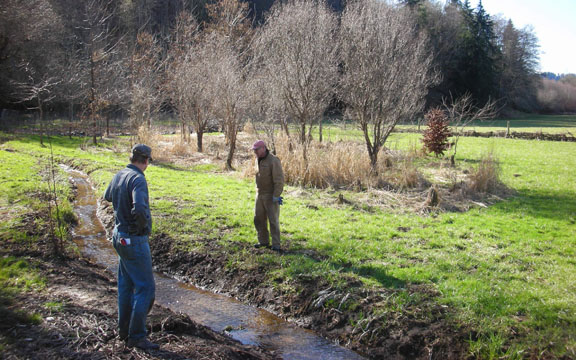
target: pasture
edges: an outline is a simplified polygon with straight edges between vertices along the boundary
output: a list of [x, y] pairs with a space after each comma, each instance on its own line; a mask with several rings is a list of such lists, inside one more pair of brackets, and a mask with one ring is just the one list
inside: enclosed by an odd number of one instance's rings
[[[457, 160], [458, 168], [474, 168], [483, 155], [490, 152], [498, 159], [501, 182], [511, 191], [511, 196], [497, 199], [488, 205], [481, 203], [465, 212], [443, 211], [421, 213], [403, 205], [396, 193], [370, 189], [363, 191], [286, 187], [281, 215], [281, 232], [286, 252], [281, 255], [251, 251], [256, 238], [252, 222], [254, 187], [252, 180], [236, 173], [223, 172], [218, 164], [178, 164], [168, 161], [153, 164], [147, 171], [154, 222], [152, 242], [167, 238], [174, 242], [173, 250], [200, 253], [221, 252], [212, 256], [223, 259], [222, 268], [242, 274], [261, 273], [264, 287], [296, 297], [303, 291], [302, 279], [314, 279], [337, 293], [323, 308], [335, 307], [346, 313], [349, 329], [373, 326], [375, 333], [384, 335], [399, 313], [409, 312], [416, 318], [431, 320], [439, 314], [429, 309], [443, 308], [442, 317], [452, 326], [463, 330], [468, 336], [465, 341], [472, 356], [487, 359], [532, 357], [576, 357], [576, 292], [576, 143], [501, 139], [461, 138]], [[50, 147], [40, 147], [37, 136], [4, 136], [0, 151], [0, 205], [3, 213], [18, 212], [23, 215], [30, 204], [19, 201], [43, 186], [40, 178], [50, 153]], [[99, 193], [103, 192], [114, 173], [125, 165], [129, 148], [127, 139], [107, 139], [97, 147], [85, 146], [82, 140], [52, 137], [51, 144], [55, 159], [89, 173]], [[419, 134], [394, 134], [386, 146], [405, 151], [419, 145]], [[326, 140], [352, 139], [356, 133], [340, 127], [327, 127], [324, 134]], [[365, 308], [361, 295], [363, 290], [385, 294], [383, 300]], [[551, 118], [518, 120], [515, 127], [537, 129]], [[576, 125], [574, 116], [555, 120], [552, 127], [571, 128]], [[14, 223], [0, 223], [2, 233], [14, 232]], [[66, 198], [65, 176], [60, 175], [59, 193]], [[340, 195], [349, 201], [343, 203], [338, 201]], [[375, 320], [371, 326], [365, 319]]]

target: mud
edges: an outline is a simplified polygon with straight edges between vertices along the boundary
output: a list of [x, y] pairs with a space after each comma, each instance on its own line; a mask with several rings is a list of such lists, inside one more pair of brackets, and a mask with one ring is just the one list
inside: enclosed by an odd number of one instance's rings
[[[225, 335], [217, 333], [193, 321], [189, 317], [174, 313], [165, 308], [155, 305], [149, 317], [148, 325], [152, 341], [161, 345], [160, 350], [147, 352], [128, 348], [117, 338], [116, 283], [111, 274], [101, 267], [83, 259], [51, 255], [50, 240], [43, 236], [38, 243], [24, 245], [9, 239], [2, 239], [1, 256], [16, 256], [25, 258], [46, 280], [46, 287], [40, 291], [29, 291], [16, 295], [8, 302], [5, 297], [0, 307], [2, 318], [0, 322], [0, 343], [4, 344], [0, 358], [5, 359], [275, 359], [280, 358], [272, 352], [239, 343]], [[40, 235], [43, 231], [34, 226], [34, 220], [43, 214], [30, 214], [20, 225], [23, 231]], [[36, 314], [38, 321], [32, 321], [24, 314]], [[46, 303], [59, 304], [51, 307]]]

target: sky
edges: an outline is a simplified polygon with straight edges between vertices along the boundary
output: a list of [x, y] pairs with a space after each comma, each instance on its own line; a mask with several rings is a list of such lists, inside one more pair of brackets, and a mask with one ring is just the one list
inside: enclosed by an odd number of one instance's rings
[[[540, 48], [540, 71], [560, 74], [565, 73], [571, 73], [576, 74], [576, 0], [481, 0], [486, 12], [493, 16], [500, 14], [507, 19], [511, 19], [515, 27], [520, 29], [527, 25], [532, 25], [534, 34], [538, 37]], [[473, 7], [477, 5], [477, 1], [469, 2]]]

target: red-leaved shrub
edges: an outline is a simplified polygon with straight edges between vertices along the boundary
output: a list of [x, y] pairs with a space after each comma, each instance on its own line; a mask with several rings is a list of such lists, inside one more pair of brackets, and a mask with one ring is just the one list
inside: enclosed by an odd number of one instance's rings
[[450, 132], [448, 121], [444, 112], [440, 108], [435, 108], [430, 110], [426, 113], [425, 118], [427, 121], [427, 129], [424, 131], [422, 141], [424, 144], [424, 150], [430, 153], [434, 153], [437, 157], [443, 155], [444, 151], [448, 149], [449, 144], [448, 140], [451, 135], [451, 130]]

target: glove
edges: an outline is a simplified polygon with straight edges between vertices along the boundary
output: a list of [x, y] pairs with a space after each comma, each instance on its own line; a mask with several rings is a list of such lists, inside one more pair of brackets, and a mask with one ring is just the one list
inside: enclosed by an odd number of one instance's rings
[[277, 202], [279, 205], [283, 205], [283, 197], [281, 196], [279, 197], [273, 197], [273, 202]]

